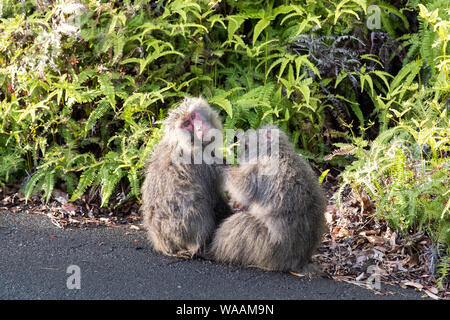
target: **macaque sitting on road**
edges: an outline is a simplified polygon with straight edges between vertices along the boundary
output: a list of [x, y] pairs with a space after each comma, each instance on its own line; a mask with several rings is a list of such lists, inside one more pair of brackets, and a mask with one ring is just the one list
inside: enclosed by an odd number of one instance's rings
[[171, 110], [165, 122], [165, 135], [155, 149], [146, 169], [146, 177], [143, 185], [142, 204], [143, 223], [155, 250], [166, 255], [188, 258], [201, 254], [206, 245], [210, 241], [221, 215], [227, 214], [229, 209], [219, 189], [221, 176], [217, 167], [213, 164], [207, 163], [202, 159], [194, 161], [195, 154], [201, 154], [207, 144], [211, 142], [213, 130], [222, 131], [222, 125], [217, 112], [212, 109], [203, 98], [186, 98], [178, 108]]
[[275, 271], [291, 271], [319, 273], [310, 262], [311, 256], [320, 244], [325, 228], [325, 214], [326, 201], [316, 176], [307, 161], [297, 154], [293, 146], [283, 132], [274, 126], [267, 126], [255, 131], [258, 143], [256, 147], [252, 148], [251, 134], [246, 133], [240, 143], [245, 147], [244, 153], [246, 158], [237, 166], [231, 166], [225, 170], [224, 185], [232, 203], [238, 203], [244, 209], [225, 219], [215, 233], [210, 250], [215, 260], [226, 263]]

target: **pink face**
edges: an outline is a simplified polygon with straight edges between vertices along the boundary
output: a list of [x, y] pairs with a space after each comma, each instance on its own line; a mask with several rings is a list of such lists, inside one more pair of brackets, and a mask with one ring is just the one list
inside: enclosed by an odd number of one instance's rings
[[181, 128], [194, 133], [201, 141], [203, 137], [206, 133], [207, 133], [210, 128], [206, 123], [206, 122], [203, 117], [202, 117], [198, 111], [194, 110], [193, 112], [189, 114], [189, 115], [181, 125]]

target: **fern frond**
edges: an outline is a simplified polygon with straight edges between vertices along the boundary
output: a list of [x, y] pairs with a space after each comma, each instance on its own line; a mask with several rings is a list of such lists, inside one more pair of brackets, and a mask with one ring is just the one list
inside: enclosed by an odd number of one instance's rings
[[37, 170], [31, 177], [27, 183], [26, 182], [24, 193], [26, 201], [30, 198], [31, 195], [35, 192], [36, 188], [37, 185], [42, 181], [41, 179], [46, 176], [47, 172], [47, 170]]
[[117, 185], [122, 178], [126, 175], [125, 171], [120, 169], [118, 170], [114, 170], [107, 165], [99, 171], [101, 182], [101, 206], [105, 206], [108, 202]]
[[97, 77], [99, 81], [101, 88], [102, 92], [105, 96], [107, 100], [114, 109], [116, 104], [115, 95], [115, 91], [114, 86], [111, 81], [109, 75], [105, 73], [106, 74], [101, 74]]
[[56, 180], [55, 178], [56, 174], [55, 170], [50, 170], [52, 171], [47, 171], [46, 175], [45, 175], [43, 187], [44, 195], [46, 203], [48, 202], [52, 194]]
[[91, 166], [82, 173], [79, 180], [76, 190], [73, 193], [71, 197], [70, 201], [74, 201], [78, 199], [84, 194], [87, 189], [94, 181], [97, 177], [98, 170], [97, 166]]
[[86, 122], [84, 129], [85, 134], [91, 130], [99, 119], [104, 116], [105, 113], [111, 108], [111, 104], [103, 99], [98, 104], [97, 108], [94, 109], [89, 116], [88, 120]]

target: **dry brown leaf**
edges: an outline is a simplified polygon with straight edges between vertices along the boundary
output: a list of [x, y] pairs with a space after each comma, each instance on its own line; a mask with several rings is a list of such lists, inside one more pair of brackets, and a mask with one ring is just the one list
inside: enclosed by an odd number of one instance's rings
[[332, 225], [333, 219], [333, 215], [327, 211], [326, 213], [325, 211], [325, 217], [326, 223], [330, 225], [331, 223]]
[[423, 285], [419, 283], [411, 281], [404, 281], [406, 282], [402, 282], [402, 285], [414, 287], [420, 290], [424, 289], [423, 288]]
[[339, 155], [344, 155], [349, 154], [356, 148], [353, 146], [348, 146], [335, 150], [330, 154], [324, 157], [324, 160], [327, 161], [331, 160], [334, 156]]
[[378, 246], [384, 244], [385, 242], [384, 238], [380, 237], [381, 236], [377, 236], [371, 235], [373, 236], [365, 236], [365, 237], [371, 244], [378, 245]]
[[337, 226], [333, 229], [332, 234], [332, 236], [336, 238], [341, 238], [345, 237], [352, 236], [351, 232], [345, 227]]
[[361, 232], [358, 234], [362, 236], [377, 235], [379, 232], [379, 230], [366, 230]]
[[300, 277], [304, 277], [307, 275], [299, 273], [293, 271], [289, 271], [289, 273], [295, 276]]
[[427, 291], [428, 290], [432, 293], [434, 294], [438, 294], [439, 292], [437, 288], [433, 287], [427, 287]]
[[424, 291], [429, 297], [433, 299], [438, 300], [441, 298], [431, 292], [427, 290], [424, 290]]
[[61, 206], [62, 211], [63, 210], [68, 211], [76, 211], [77, 209], [77, 208], [74, 204], [70, 203], [66, 203]]

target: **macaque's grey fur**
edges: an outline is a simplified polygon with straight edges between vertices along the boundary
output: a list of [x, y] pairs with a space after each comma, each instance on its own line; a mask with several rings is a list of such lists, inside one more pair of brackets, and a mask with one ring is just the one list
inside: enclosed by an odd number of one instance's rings
[[[242, 163], [235, 167], [230, 166], [225, 172], [224, 188], [227, 192], [232, 202], [237, 202], [243, 206], [244, 210], [236, 213], [225, 219], [215, 233], [210, 250], [215, 260], [226, 263], [277, 271], [295, 271], [306, 272], [310, 275], [320, 273], [310, 261], [311, 256], [320, 244], [326, 225], [324, 215], [326, 207], [326, 200], [317, 178], [307, 161], [295, 152], [294, 148], [284, 133], [274, 126], [267, 126], [257, 130], [258, 139], [269, 139], [264, 130], [277, 130], [279, 137], [279, 152], [269, 151], [268, 155], [257, 159], [256, 163]], [[248, 139], [246, 134], [244, 139]]]
[[221, 215], [228, 215], [228, 208], [219, 189], [220, 177], [219, 170], [215, 165], [187, 163], [174, 160], [174, 154], [178, 152], [186, 152], [190, 154], [194, 148], [193, 139], [196, 138], [192, 132], [182, 129], [182, 124], [185, 120], [194, 110], [203, 116], [207, 125], [214, 129], [222, 130], [222, 125], [217, 112], [212, 109], [203, 98], [186, 98], [179, 107], [171, 110], [164, 124], [165, 129], [164, 136], [155, 149], [152, 157], [146, 166], [146, 176], [142, 189], [142, 196], [143, 204], [141, 209], [143, 217], [143, 223], [148, 232], [148, 236], [155, 250], [166, 255], [189, 258], [197, 254], [202, 254], [206, 244], [210, 241]]

